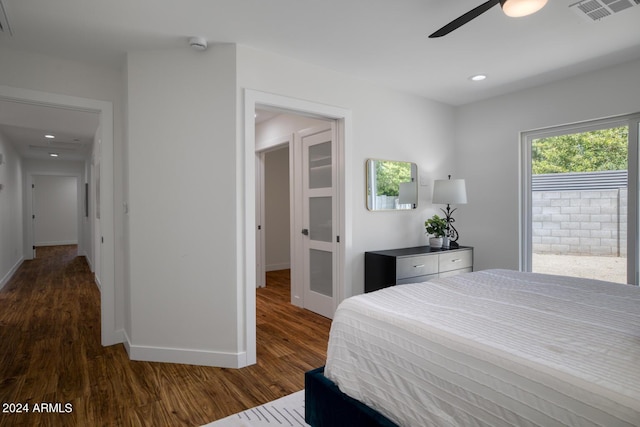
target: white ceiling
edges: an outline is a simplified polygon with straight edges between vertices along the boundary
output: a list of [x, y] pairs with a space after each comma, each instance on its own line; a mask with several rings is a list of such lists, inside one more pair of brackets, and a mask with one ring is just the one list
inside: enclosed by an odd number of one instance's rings
[[[0, 130], [13, 145], [22, 157], [27, 158], [49, 159], [51, 153], [59, 154], [59, 159], [70, 160], [83, 160], [89, 157], [94, 137], [99, 121], [98, 113], [59, 108], [0, 99]], [[54, 135], [55, 139], [48, 139], [44, 135]]]
[[[568, 7], [579, 0], [551, 0], [539, 13], [523, 18], [507, 18], [498, 6], [443, 38], [429, 39], [427, 35], [485, 0], [175, 0], [2, 0], [13, 35], [0, 34], [0, 47], [43, 53], [57, 57], [93, 62], [112, 67], [119, 67], [126, 53], [140, 50], [188, 47], [187, 41], [190, 36], [202, 36], [210, 43], [237, 43], [291, 57], [393, 88], [457, 106], [604, 67], [640, 58], [640, 6], [635, 6], [597, 22], [587, 22]], [[489, 75], [484, 82], [471, 82], [468, 77], [478, 73]]]

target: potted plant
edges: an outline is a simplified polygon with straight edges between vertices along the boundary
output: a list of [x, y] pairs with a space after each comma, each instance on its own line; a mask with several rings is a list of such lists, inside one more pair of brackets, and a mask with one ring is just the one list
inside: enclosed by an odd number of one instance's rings
[[425, 221], [425, 226], [426, 234], [433, 236], [429, 238], [429, 245], [433, 248], [441, 248], [443, 245], [443, 239], [446, 235], [447, 229], [447, 223], [445, 219], [438, 216], [439, 215], [435, 215]]

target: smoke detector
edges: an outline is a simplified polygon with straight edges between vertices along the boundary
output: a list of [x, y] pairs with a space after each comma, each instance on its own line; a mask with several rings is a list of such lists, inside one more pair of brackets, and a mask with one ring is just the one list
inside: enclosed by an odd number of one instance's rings
[[189, 45], [196, 50], [202, 51], [206, 50], [207, 46], [207, 40], [202, 37], [191, 37], [189, 40]]
[[640, 0], [583, 0], [572, 4], [568, 6], [571, 9], [586, 21], [591, 22], [597, 21], [640, 4]]

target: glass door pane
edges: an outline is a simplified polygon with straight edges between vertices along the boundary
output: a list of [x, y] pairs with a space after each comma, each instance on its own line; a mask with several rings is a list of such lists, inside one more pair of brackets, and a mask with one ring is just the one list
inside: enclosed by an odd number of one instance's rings
[[535, 139], [531, 143], [531, 192], [532, 272], [567, 275], [627, 283], [628, 154], [628, 125]]
[[333, 234], [332, 229], [332, 212], [333, 208], [332, 203], [332, 197], [309, 197], [309, 204], [310, 230], [310, 239], [312, 240], [326, 242], [331, 242]]
[[333, 278], [332, 274], [333, 270], [333, 254], [330, 252], [312, 249], [310, 251], [310, 290], [329, 297], [333, 297]]
[[332, 317], [335, 309], [334, 288], [336, 280], [335, 259], [337, 252], [337, 238], [334, 228], [336, 221], [336, 160], [333, 154], [335, 145], [332, 128], [316, 132], [311, 131], [308, 135], [302, 137], [304, 171], [303, 176], [303, 219], [305, 226], [303, 230], [303, 247], [305, 259], [304, 292], [304, 298], [303, 307], [327, 317]]
[[308, 167], [309, 173], [309, 189], [332, 188], [332, 166], [331, 145], [331, 141], [326, 142], [309, 147], [309, 163]]

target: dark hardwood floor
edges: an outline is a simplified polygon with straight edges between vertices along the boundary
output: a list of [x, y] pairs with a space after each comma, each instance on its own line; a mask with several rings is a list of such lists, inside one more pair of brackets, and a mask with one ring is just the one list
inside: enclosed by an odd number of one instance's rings
[[[305, 388], [303, 372], [324, 365], [330, 320], [289, 304], [289, 271], [268, 273], [267, 288], [257, 289], [257, 364], [246, 368], [231, 369], [175, 364], [130, 361], [122, 344], [102, 348], [100, 341], [100, 295], [84, 258], [76, 256], [76, 246], [38, 248], [38, 258], [24, 263], [0, 294], [0, 426], [199, 426]], [[29, 404], [29, 413], [14, 413], [23, 404]]]

